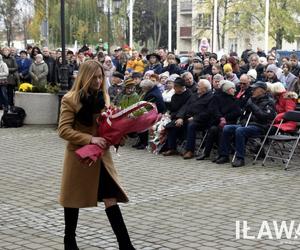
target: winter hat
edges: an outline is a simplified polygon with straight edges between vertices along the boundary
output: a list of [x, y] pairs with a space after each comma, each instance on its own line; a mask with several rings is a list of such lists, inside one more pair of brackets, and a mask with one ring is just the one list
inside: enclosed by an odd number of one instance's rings
[[145, 72], [144, 76], [146, 75], [150, 75], [149, 76], [155, 73], [153, 70], [149, 70]]
[[132, 74], [132, 78], [142, 78], [142, 74], [138, 72], [133, 72]]
[[202, 48], [203, 49], [209, 50], [210, 46], [208, 42], [207, 37], [206, 39], [205, 37], [201, 39], [200, 46], [199, 45], [201, 51]]
[[228, 63], [224, 65], [223, 69], [225, 74], [226, 74], [233, 71], [231, 64]]
[[166, 81], [166, 82], [170, 81], [173, 82], [180, 76], [177, 74], [173, 74], [169, 76]]
[[257, 78], [257, 71], [254, 69], [250, 69], [247, 73], [247, 75], [251, 77], [253, 81], [254, 79], [254, 82]]
[[270, 71], [274, 73], [275, 75], [277, 72], [277, 66], [275, 64], [271, 64], [267, 66], [266, 72]]
[[254, 83], [256, 84], [250, 85], [252, 89], [261, 88], [265, 90], [267, 90], [267, 84], [265, 82], [259, 81], [258, 82]]
[[160, 79], [164, 77], [168, 78], [170, 75], [168, 71], [165, 71], [165, 72], [159, 75], [159, 77]]
[[122, 80], [124, 80], [124, 75], [121, 73], [117, 71], [116, 71], [111, 75], [114, 77], [118, 78]]
[[177, 85], [182, 86], [180, 87], [186, 86], [184, 79], [180, 78], [182, 77], [178, 77], [174, 80], [174, 84]]
[[267, 61], [266, 57], [259, 57], [259, 63], [265, 66], [266, 64], [267, 66]]
[[235, 84], [233, 82], [226, 80], [222, 80], [220, 83], [221, 88], [223, 92], [227, 92], [230, 88], [236, 88]]
[[209, 55], [209, 59], [214, 58], [216, 60], [218, 60], [218, 57], [216, 53], [212, 53]]
[[131, 78], [127, 78], [129, 79], [126, 79], [124, 83], [125, 83], [125, 87], [132, 86], [132, 85], [136, 85], [136, 82]]
[[281, 82], [278, 82], [274, 83], [267, 83], [267, 87], [269, 91], [273, 94], [279, 94], [286, 91], [286, 90], [282, 83]]

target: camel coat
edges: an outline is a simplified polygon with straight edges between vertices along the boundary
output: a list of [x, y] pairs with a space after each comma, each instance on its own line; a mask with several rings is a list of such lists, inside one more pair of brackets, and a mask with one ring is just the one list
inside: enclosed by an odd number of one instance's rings
[[[128, 202], [128, 198], [119, 181], [118, 175], [113, 163], [109, 149], [105, 151], [104, 155], [95, 163], [89, 167], [80, 162], [78, 158], [75, 154], [75, 151], [82, 146], [90, 143], [92, 136], [97, 136], [96, 129], [96, 115], [95, 117], [93, 126], [89, 127], [83, 125], [78, 121], [76, 121], [75, 116], [80, 109], [82, 105], [74, 100], [74, 96], [69, 92], [62, 98], [60, 118], [58, 129], [59, 136], [67, 141], [65, 154], [61, 190], [59, 201], [62, 206], [65, 207], [77, 208], [97, 206], [98, 196], [98, 191], [100, 171], [101, 167], [105, 167], [107, 171], [114, 181], [120, 190], [116, 198], [118, 202]], [[103, 163], [104, 164], [100, 164], [100, 159]]]

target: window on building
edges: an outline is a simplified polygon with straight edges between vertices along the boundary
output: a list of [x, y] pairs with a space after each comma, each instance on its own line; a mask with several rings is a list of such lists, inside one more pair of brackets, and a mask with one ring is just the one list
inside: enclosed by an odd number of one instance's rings
[[212, 20], [211, 19], [211, 14], [201, 13], [199, 15], [199, 27], [208, 29], [209, 27], [210, 29], [212, 24], [211, 23]]
[[232, 52], [237, 52], [238, 44], [238, 42], [236, 38], [230, 38], [229, 41], [229, 51]]
[[237, 26], [238, 25], [240, 24], [240, 14], [238, 13], [234, 13], [233, 16], [233, 25]]

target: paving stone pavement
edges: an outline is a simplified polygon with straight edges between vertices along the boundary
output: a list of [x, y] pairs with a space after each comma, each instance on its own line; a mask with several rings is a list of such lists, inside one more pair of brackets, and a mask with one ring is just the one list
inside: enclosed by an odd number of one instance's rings
[[[154, 155], [146, 151], [137, 151], [128, 145], [120, 149], [120, 156], [113, 153], [115, 164], [130, 198], [130, 203], [120, 205], [133, 242], [137, 249], [180, 249], [219, 250], [236, 249], [240, 250], [265, 249], [300, 249], [300, 239], [276, 239], [272, 221], [287, 221], [288, 225], [291, 220], [295, 220], [295, 229], [300, 222], [300, 198], [300, 176], [299, 159], [293, 161], [291, 170], [285, 172], [282, 166], [268, 162], [267, 166], [251, 165], [237, 169], [231, 168], [229, 164], [217, 165], [208, 161], [182, 160], [180, 156], [166, 157]], [[60, 186], [65, 142], [58, 137], [54, 127], [48, 126], [26, 126], [16, 129], [0, 129], [0, 249], [62, 249], [63, 226], [63, 210], [57, 202]], [[117, 249], [116, 241], [105, 214], [103, 204], [99, 203], [98, 208], [81, 209], [77, 233], [78, 244], [81, 249], [91, 250], [98, 249]], [[257, 236], [263, 220], [269, 222], [274, 240], [265, 237], [260, 240], [242, 239], [236, 239], [236, 220], [247, 221], [250, 228], [248, 235]]]

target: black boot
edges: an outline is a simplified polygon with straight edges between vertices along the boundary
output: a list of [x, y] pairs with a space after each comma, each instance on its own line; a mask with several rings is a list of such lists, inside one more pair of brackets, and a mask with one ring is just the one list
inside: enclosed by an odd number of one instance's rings
[[64, 249], [67, 250], [79, 250], [79, 249], [76, 242], [76, 230], [79, 212], [79, 209], [77, 208], [64, 208], [65, 228], [64, 245]]
[[132, 246], [130, 238], [120, 210], [119, 206], [117, 205], [113, 205], [105, 210], [110, 223], [113, 230], [116, 236], [117, 240], [119, 244], [119, 249], [122, 250], [134, 250], [136, 249]]

